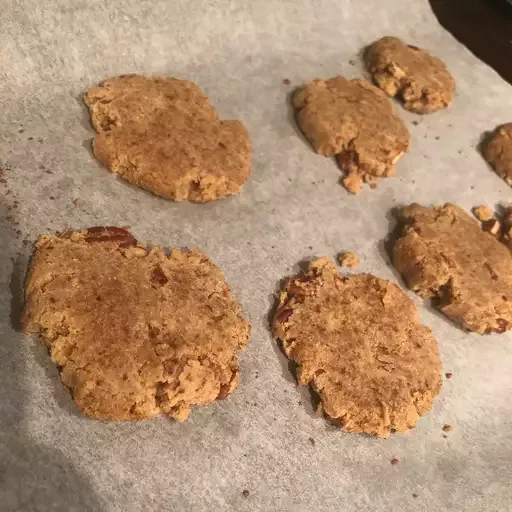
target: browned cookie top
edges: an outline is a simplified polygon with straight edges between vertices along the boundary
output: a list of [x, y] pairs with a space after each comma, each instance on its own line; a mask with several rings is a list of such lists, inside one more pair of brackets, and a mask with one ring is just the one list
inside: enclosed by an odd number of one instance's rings
[[310, 384], [320, 397], [324, 411], [328, 417], [340, 421], [347, 432], [362, 432], [386, 437], [393, 431], [406, 431], [414, 426], [419, 417], [431, 409], [433, 398], [439, 393], [441, 385], [441, 367], [437, 342], [428, 328], [420, 324], [415, 305], [395, 283], [364, 274], [341, 277], [331, 259], [323, 257], [312, 262], [306, 274], [289, 279], [280, 295], [278, 308], [273, 323], [273, 334], [279, 338], [288, 357], [298, 364], [298, 380], [300, 384]]
[[512, 122], [498, 127], [483, 145], [482, 149], [483, 155], [487, 162], [493, 167], [497, 174], [503, 178], [509, 185], [512, 185]]
[[422, 296], [432, 297], [441, 311], [464, 328], [480, 333], [503, 332], [512, 328], [512, 259], [509, 249], [489, 233], [483, 232], [478, 223], [456, 205], [450, 204], [434, 208], [429, 208], [414, 204], [399, 211], [397, 215], [399, 226], [397, 239], [393, 249], [393, 264], [403, 276], [409, 287]]
[[247, 345], [250, 326], [240, 315], [240, 305], [231, 295], [220, 270], [198, 249], [187, 251], [172, 249], [168, 255], [159, 247], [147, 248], [138, 243], [132, 235], [124, 229], [109, 227], [72, 232], [57, 236], [41, 236], [32, 259], [26, 287], [26, 302], [22, 323], [25, 332], [38, 332], [60, 370], [63, 383], [69, 387], [78, 406], [88, 416], [108, 420], [143, 419], [163, 412], [181, 421], [187, 417], [193, 404], [208, 404], [218, 398], [224, 398], [238, 386], [239, 367], [236, 352]]
[[192, 82], [170, 78], [127, 75], [105, 80], [100, 87], [89, 89], [85, 98], [97, 133], [93, 145], [94, 153], [102, 163], [129, 182], [169, 199], [203, 202], [238, 193], [249, 176], [251, 165], [251, 143], [246, 129], [240, 121], [222, 121], [199, 88]]
[[366, 81], [357, 79], [348, 80], [340, 76], [327, 80], [314, 80], [298, 91], [294, 96], [293, 101], [299, 126], [318, 153], [327, 156], [337, 155], [339, 166], [349, 174], [344, 181], [346, 188], [353, 193], [359, 192], [362, 180], [369, 181], [379, 177], [394, 175], [396, 162], [409, 148], [410, 136], [404, 124], [394, 113], [390, 102], [381, 91]]
[[436, 111], [444, 108], [452, 103], [455, 89], [455, 81], [448, 71], [443, 61], [429, 54], [426, 50], [406, 44], [396, 37], [384, 37], [369, 46], [366, 50], [364, 58], [366, 66], [378, 86], [389, 96], [399, 96], [406, 109], [422, 114]]

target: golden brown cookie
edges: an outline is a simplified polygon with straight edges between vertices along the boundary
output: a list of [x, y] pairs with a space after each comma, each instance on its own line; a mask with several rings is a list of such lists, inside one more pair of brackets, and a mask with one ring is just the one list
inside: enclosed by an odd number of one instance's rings
[[410, 136], [404, 124], [394, 113], [390, 102], [381, 91], [366, 81], [357, 79], [347, 80], [341, 76], [327, 80], [314, 80], [298, 91], [293, 98], [297, 121], [302, 131], [312, 144], [316, 152], [325, 156], [337, 155], [338, 164], [347, 174], [343, 182], [348, 191], [355, 194], [359, 192], [362, 181], [372, 181], [377, 178], [395, 175], [395, 163], [409, 148]]
[[485, 159], [494, 169], [496, 173], [500, 176], [510, 185], [512, 185], [512, 122], [498, 127], [486, 141], [482, 144], [482, 152]]
[[377, 85], [389, 96], [398, 96], [406, 109], [421, 114], [430, 113], [445, 108], [452, 103], [455, 90], [455, 80], [448, 71], [443, 61], [429, 54], [426, 50], [406, 44], [396, 37], [384, 37], [372, 44], [366, 49], [364, 59], [366, 67], [373, 77]]
[[170, 78], [127, 75], [105, 80], [100, 87], [89, 89], [85, 98], [97, 134], [93, 143], [94, 154], [103, 164], [127, 181], [168, 199], [204, 202], [239, 193], [250, 174], [251, 164], [251, 143], [246, 129], [240, 121], [220, 120], [216, 112], [200, 89], [192, 82]]
[[459, 207], [452, 204], [431, 208], [414, 204], [397, 212], [398, 236], [393, 248], [393, 264], [403, 276], [408, 286], [420, 295], [434, 299], [434, 304], [446, 315], [464, 328], [480, 333], [503, 332], [512, 328], [512, 258], [509, 250], [490, 233], [484, 232], [476, 221]]
[[148, 248], [138, 243], [128, 231], [113, 227], [99, 227], [55, 236], [41, 236], [32, 259], [26, 287], [26, 302], [22, 323], [25, 332], [39, 333], [61, 373], [62, 382], [69, 387], [77, 405], [87, 416], [105, 420], [144, 419], [163, 413], [179, 420], [187, 419], [192, 405], [209, 403], [226, 397], [239, 385], [239, 367], [236, 352], [246, 347], [250, 329], [248, 322], [240, 314], [241, 306], [232, 296], [220, 270], [198, 249], [187, 251], [172, 249], [168, 255], [159, 247]]
[[279, 303], [273, 322], [273, 334], [281, 340], [286, 355], [298, 364], [297, 378], [300, 384], [309, 385], [319, 394], [326, 417], [341, 423], [346, 432], [362, 432], [386, 438], [393, 431], [404, 432], [413, 427], [419, 418], [431, 409], [433, 399], [439, 393], [441, 385], [441, 367], [437, 342], [428, 328], [420, 324], [417, 311], [413, 303], [396, 284], [367, 274], [361, 274], [344, 277], [339, 275], [333, 262], [326, 256], [312, 262], [306, 274], [289, 279], [280, 294]]

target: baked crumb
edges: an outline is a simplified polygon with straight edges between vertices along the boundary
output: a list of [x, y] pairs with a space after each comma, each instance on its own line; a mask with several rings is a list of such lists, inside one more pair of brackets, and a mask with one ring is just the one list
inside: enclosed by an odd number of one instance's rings
[[400, 463], [398, 462], [400, 462], [398, 458], [394, 457], [395, 458], [391, 459], [391, 463], [392, 465], [396, 465]]
[[490, 208], [484, 205], [483, 205], [478, 206], [473, 208], [473, 213], [477, 219], [483, 222], [493, 219], [493, 213]]
[[351, 174], [343, 179], [343, 184], [347, 191], [352, 194], [355, 195], [360, 194], [362, 182], [361, 177], [355, 174]]
[[341, 253], [338, 257], [338, 260], [341, 266], [341, 267], [345, 267], [350, 268], [358, 266], [360, 263], [358, 256], [353, 252], [343, 252], [345, 253]]
[[250, 493], [249, 492], [247, 489], [245, 489], [242, 491], [242, 495], [246, 498], [248, 497]]
[[454, 430], [455, 428], [454, 426], [447, 424], [445, 424], [442, 429], [444, 433], [445, 432], [450, 432]]

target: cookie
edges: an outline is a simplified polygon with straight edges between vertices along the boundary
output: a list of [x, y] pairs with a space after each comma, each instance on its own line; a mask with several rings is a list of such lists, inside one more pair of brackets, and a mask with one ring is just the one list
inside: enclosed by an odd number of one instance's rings
[[404, 124], [394, 113], [390, 102], [381, 91], [366, 81], [357, 79], [347, 80], [341, 76], [327, 80], [314, 80], [298, 91], [293, 98], [297, 121], [302, 131], [309, 140], [317, 153], [326, 156], [336, 156], [339, 167], [348, 173], [343, 182], [348, 191], [355, 194], [359, 192], [362, 181], [373, 181], [378, 178], [395, 175], [395, 163], [409, 149], [410, 135]]
[[100, 87], [88, 89], [85, 99], [97, 134], [93, 142], [94, 154], [104, 165], [127, 181], [159, 196], [178, 201], [204, 202], [239, 193], [251, 172], [251, 144], [246, 128], [239, 120], [220, 120], [216, 112], [200, 89], [192, 82], [170, 78], [127, 75], [105, 80]]
[[326, 256], [311, 262], [307, 273], [289, 279], [280, 294], [278, 307], [273, 322], [273, 335], [280, 339], [286, 355], [298, 364], [297, 376], [299, 384], [310, 385], [320, 398], [323, 410], [327, 417], [342, 425], [346, 432], [361, 432], [387, 438], [393, 431], [404, 432], [413, 427], [419, 418], [431, 409], [433, 400], [441, 388], [441, 366], [437, 342], [428, 328], [420, 324], [417, 311], [413, 303], [396, 284], [367, 274], [359, 274], [343, 277], [339, 275], [333, 262]]
[[372, 75], [375, 82], [388, 96], [400, 98], [405, 108], [419, 114], [431, 113], [445, 108], [452, 103], [455, 90], [455, 80], [448, 71], [443, 61], [420, 48], [406, 44], [396, 37], [383, 37], [372, 44], [366, 49], [364, 57], [365, 64], [368, 70]]
[[167, 254], [159, 247], [148, 248], [142, 245], [126, 230], [113, 227], [96, 227], [86, 230], [39, 238], [32, 260], [26, 286], [26, 303], [22, 319], [23, 330], [28, 333], [39, 333], [53, 360], [59, 367], [62, 381], [70, 390], [77, 405], [87, 416], [104, 420], [125, 420], [150, 418], [162, 412], [178, 420], [187, 419], [192, 405], [209, 403], [227, 397], [239, 384], [238, 349], [245, 349], [251, 327], [240, 314], [241, 306], [232, 296], [220, 270], [198, 248], [188, 251], [173, 249]]
[[474, 219], [458, 206], [451, 204], [433, 208], [413, 204], [397, 212], [397, 237], [392, 252], [393, 264], [403, 276], [408, 286], [421, 296], [434, 299], [434, 304], [447, 316], [463, 328], [479, 333], [504, 332], [512, 328], [512, 258], [509, 250], [490, 233], [484, 232]]
[[512, 122], [498, 127], [482, 145], [482, 152], [485, 159], [494, 169], [497, 174], [505, 180], [507, 184], [512, 185]]

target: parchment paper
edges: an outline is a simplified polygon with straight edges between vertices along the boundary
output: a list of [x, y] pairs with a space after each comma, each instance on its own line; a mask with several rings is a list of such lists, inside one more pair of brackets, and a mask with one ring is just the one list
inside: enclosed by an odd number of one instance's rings
[[[483, 132], [512, 119], [512, 88], [440, 27], [425, 0], [259, 0], [129, 0], [113, 2], [98, 0], [2, 0], [0, 7], [0, 158], [6, 182], [0, 193], [0, 511], [391, 511], [507, 511], [512, 509], [512, 334], [481, 336], [464, 333], [412, 294], [424, 321], [439, 340], [444, 372], [452, 372], [432, 410], [410, 433], [382, 440], [341, 432], [313, 414], [307, 390], [297, 388], [285, 360], [268, 332], [268, 316], [279, 280], [297, 270], [300, 261], [345, 250], [356, 251], [363, 262], [359, 270], [398, 280], [386, 257], [382, 242], [393, 224], [390, 208], [414, 201], [425, 204], [453, 201], [467, 208], [483, 203], [491, 206], [511, 200], [511, 189], [489, 169], [475, 148]], [[241, 357], [241, 386], [228, 400], [194, 410], [188, 422], [178, 424], [163, 417], [151, 421], [116, 424], [89, 420], [78, 412], [40, 341], [16, 332], [22, 284], [32, 243], [40, 233], [99, 224], [129, 226], [140, 240], [166, 246], [200, 246], [221, 268], [254, 327], [249, 348]], [[107, 77], [130, 72], [176, 76], [197, 81], [224, 118], [239, 118], [248, 126], [254, 145], [253, 174], [240, 196], [203, 205], [162, 200], [122, 182], [96, 162], [89, 149], [93, 133], [82, 99], [84, 91]], [[456, 102], [445, 111], [420, 118], [395, 105], [414, 137], [411, 150], [398, 164], [398, 177], [379, 181], [377, 190], [366, 189], [356, 198], [338, 184], [341, 174], [333, 160], [316, 155], [295, 127], [288, 97], [293, 89], [316, 77], [361, 77], [360, 49], [383, 35], [397, 35], [442, 57], [457, 80]], [[441, 428], [446, 422], [457, 427], [445, 440]]]

